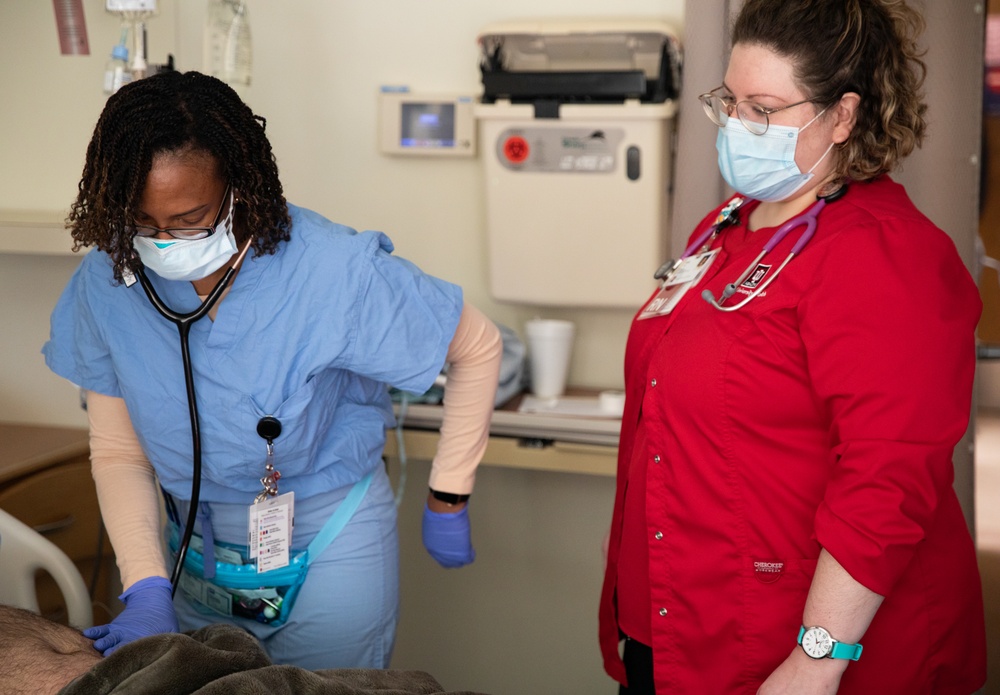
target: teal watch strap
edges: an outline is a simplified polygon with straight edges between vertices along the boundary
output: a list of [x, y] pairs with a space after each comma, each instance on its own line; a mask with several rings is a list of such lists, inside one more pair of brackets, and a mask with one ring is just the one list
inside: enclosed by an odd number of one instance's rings
[[830, 654], [830, 658], [839, 659], [845, 659], [854, 661], [858, 661], [862, 652], [862, 644], [850, 644], [834, 641], [832, 649]]
[[[827, 654], [827, 658], [840, 659], [858, 661], [861, 655], [863, 647], [861, 644], [849, 644], [838, 641], [830, 636], [831, 646], [831, 651]], [[807, 631], [805, 625], [801, 626], [797, 641], [797, 644], [801, 646], [803, 641], [803, 637]], [[817, 628], [828, 636], [829, 632], [823, 628]], [[811, 656], [817, 657], [822, 655], [817, 654]]]

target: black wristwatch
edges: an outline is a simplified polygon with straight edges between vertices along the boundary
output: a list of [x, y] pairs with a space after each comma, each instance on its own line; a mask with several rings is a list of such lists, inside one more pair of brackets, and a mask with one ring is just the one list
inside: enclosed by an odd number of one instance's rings
[[429, 488], [431, 494], [435, 499], [451, 505], [458, 504], [466, 501], [470, 498], [470, 494], [458, 494], [442, 492]]

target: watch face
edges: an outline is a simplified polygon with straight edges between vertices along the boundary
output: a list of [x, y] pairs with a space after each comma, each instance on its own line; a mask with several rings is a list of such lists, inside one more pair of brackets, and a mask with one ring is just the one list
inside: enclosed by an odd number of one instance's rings
[[833, 645], [831, 636], [826, 630], [820, 627], [811, 627], [804, 632], [801, 642], [801, 646], [807, 655], [815, 659], [824, 658], [830, 654]]

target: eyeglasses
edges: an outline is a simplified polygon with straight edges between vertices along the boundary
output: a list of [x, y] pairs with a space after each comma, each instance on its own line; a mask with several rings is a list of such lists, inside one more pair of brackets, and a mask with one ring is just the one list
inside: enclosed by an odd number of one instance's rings
[[817, 99], [808, 99], [776, 108], [764, 107], [754, 102], [746, 100], [736, 102], [732, 96], [718, 94], [725, 88], [721, 86], [711, 91], [700, 95], [699, 98], [708, 117], [719, 127], [724, 127], [734, 111], [742, 124], [752, 133], [756, 135], [763, 135], [769, 129], [769, 115], [806, 103], [816, 103]]
[[225, 217], [223, 213], [228, 210], [228, 214], [232, 212], [233, 200], [231, 183], [226, 189], [218, 212], [211, 227], [186, 227], [160, 228], [147, 225], [131, 225], [129, 228], [135, 236], [146, 237], [153, 237], [158, 234], [165, 233], [176, 239], [183, 240], [196, 240], [203, 239], [213, 234]]

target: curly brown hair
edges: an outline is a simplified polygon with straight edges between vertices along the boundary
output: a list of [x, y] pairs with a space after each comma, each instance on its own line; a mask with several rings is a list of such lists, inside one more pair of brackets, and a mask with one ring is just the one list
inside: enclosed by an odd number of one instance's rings
[[926, 69], [916, 39], [926, 26], [923, 17], [901, 0], [748, 0], [736, 18], [732, 32], [732, 43], [762, 45], [792, 60], [800, 87], [822, 107], [833, 105], [848, 91], [860, 95], [856, 124], [849, 138], [838, 147], [839, 158], [835, 175], [855, 181], [870, 180], [891, 171], [922, 142], [926, 129], [924, 96], [922, 90]]
[[74, 251], [92, 245], [110, 255], [116, 279], [120, 281], [125, 270], [134, 272], [141, 264], [133, 248], [133, 235], [129, 228], [134, 220], [154, 158], [161, 153], [204, 152], [216, 161], [221, 176], [239, 193], [239, 214], [245, 230], [252, 235], [255, 255], [274, 254], [280, 242], [290, 239], [291, 221], [271, 146], [265, 135], [265, 118], [255, 115], [230, 86], [214, 77], [195, 72], [165, 71], [126, 85], [108, 99], [90, 141], [76, 200], [65, 223], [74, 240]]

